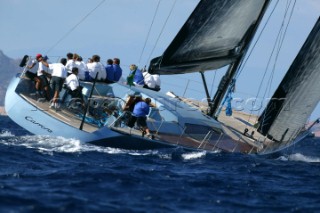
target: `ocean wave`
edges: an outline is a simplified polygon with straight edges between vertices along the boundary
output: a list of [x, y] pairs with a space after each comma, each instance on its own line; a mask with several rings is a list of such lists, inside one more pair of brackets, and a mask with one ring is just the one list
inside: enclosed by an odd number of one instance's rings
[[79, 140], [61, 137], [55, 137], [34, 135], [18, 136], [13, 135], [10, 131], [0, 133], [0, 142], [3, 144], [13, 146], [21, 146], [32, 149], [35, 149], [44, 154], [48, 154], [52, 155], [54, 153], [72, 153], [95, 152], [111, 154], [126, 154], [134, 156], [146, 156], [148, 155], [153, 156], [157, 155], [160, 158], [164, 158], [169, 159], [172, 157], [167, 155], [165, 156], [157, 150], [143, 150], [145, 151], [128, 150], [116, 148], [98, 146], [89, 144], [81, 143]]
[[96, 151], [99, 152], [103, 152], [111, 154], [115, 154], [124, 153], [124, 151], [119, 149], [115, 149], [106, 147], [101, 147], [88, 144], [82, 144], [79, 140], [61, 137], [54, 137], [34, 135], [20, 136], [16, 136], [9, 132], [2, 132], [0, 137], [2, 144], [17, 146], [21, 146], [32, 149], [35, 149], [42, 153], [51, 154], [55, 152], [62, 153], [76, 153]]
[[320, 158], [316, 157], [308, 156], [306, 156], [300, 153], [294, 153], [296, 154], [292, 154], [287, 156], [282, 156], [278, 158], [279, 160], [286, 161], [296, 161], [300, 162], [315, 163], [320, 163]]

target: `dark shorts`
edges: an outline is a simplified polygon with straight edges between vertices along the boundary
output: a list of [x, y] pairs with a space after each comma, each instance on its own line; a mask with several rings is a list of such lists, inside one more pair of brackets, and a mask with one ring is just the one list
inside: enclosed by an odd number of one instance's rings
[[156, 91], [160, 91], [161, 87], [160, 89], [160, 86], [156, 86], [155, 88], [151, 88], [146, 85], [144, 85], [143, 88], [145, 88]]
[[147, 118], [145, 117], [137, 117], [137, 120], [136, 121], [138, 126], [141, 127], [147, 127], [147, 123], [146, 122]]
[[72, 97], [73, 98], [77, 98], [81, 100], [82, 102], [83, 98], [82, 91], [83, 87], [81, 86], [77, 87], [75, 90], [71, 91], [71, 89], [69, 92]]
[[54, 76], [52, 76], [50, 84], [51, 85], [51, 89], [54, 91], [58, 91], [60, 92], [61, 90], [65, 79], [60, 77]]
[[129, 116], [129, 117], [126, 125], [131, 128], [134, 127], [135, 123], [137, 119], [138, 118], [132, 115]]
[[145, 127], [143, 128], [147, 127], [146, 119], [148, 118], [144, 117], [138, 117], [131, 115], [128, 119], [127, 123], [126, 124], [127, 126], [131, 128], [134, 127], [135, 123], [137, 123], [137, 126], [140, 127]]
[[47, 78], [45, 75], [40, 75], [42, 76], [38, 76], [40, 79], [42, 88], [43, 87], [45, 87], [49, 85]]
[[32, 71], [27, 70], [25, 73], [25, 76], [31, 80], [35, 80], [34, 79], [37, 75], [37, 74], [30, 72]]

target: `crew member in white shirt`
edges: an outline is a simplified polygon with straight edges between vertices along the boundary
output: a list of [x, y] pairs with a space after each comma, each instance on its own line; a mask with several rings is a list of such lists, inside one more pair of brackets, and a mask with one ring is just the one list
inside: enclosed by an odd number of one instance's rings
[[37, 69], [39, 68], [34, 65], [38, 64], [38, 61], [35, 59], [30, 60], [28, 59], [26, 67], [28, 69], [25, 73], [25, 76], [29, 78], [31, 80], [35, 82], [35, 89], [39, 92], [41, 88], [41, 81], [39, 77], [37, 75]]
[[60, 92], [62, 89], [63, 84], [67, 76], [67, 71], [65, 66], [67, 62], [67, 60], [66, 58], [62, 58], [60, 61], [60, 63], [57, 63], [49, 64], [49, 70], [53, 71], [52, 72], [51, 76], [52, 76], [50, 84], [51, 88], [54, 92], [54, 96], [52, 102], [51, 107], [59, 108], [59, 102], [58, 104], [59, 96]]
[[66, 83], [67, 87], [72, 91], [70, 93], [73, 99], [74, 98], [80, 99], [81, 102], [84, 107], [84, 104], [82, 92], [82, 87], [80, 85], [78, 78], [78, 69], [77, 67], [73, 67], [72, 72], [73, 73], [66, 78]]
[[39, 93], [42, 88], [45, 92], [45, 97], [48, 102], [50, 100], [49, 85], [47, 78], [48, 72], [48, 64], [44, 59], [43, 61], [43, 57], [41, 54], [37, 54], [36, 57], [36, 59], [31, 66], [28, 66], [29, 69], [31, 69], [38, 63], [37, 77], [39, 78], [41, 83], [37, 85], [36, 83], [36, 89], [37, 89]]
[[100, 81], [105, 81], [106, 77], [106, 71], [104, 66], [100, 61], [100, 56], [96, 55], [93, 55], [92, 58], [93, 63], [88, 63], [87, 65], [89, 73], [91, 79], [89, 80], [93, 81], [95, 78], [97, 73], [98, 73], [97, 80]]
[[72, 73], [72, 69], [75, 65], [75, 60], [73, 59], [74, 55], [74, 54], [69, 52], [69, 53], [66, 54], [67, 58], [67, 62], [65, 68], [66, 66], [67, 71], [67, 75], [73, 74]]
[[149, 74], [146, 70], [144, 73], [143, 71], [144, 83], [144, 88], [145, 88], [157, 91], [161, 90], [160, 89], [160, 85], [161, 83], [159, 75], [153, 75]]
[[85, 73], [88, 72], [88, 68], [85, 62], [84, 63], [81, 56], [79, 56], [75, 62], [75, 66], [78, 67], [79, 70], [78, 77], [80, 80], [85, 80]]

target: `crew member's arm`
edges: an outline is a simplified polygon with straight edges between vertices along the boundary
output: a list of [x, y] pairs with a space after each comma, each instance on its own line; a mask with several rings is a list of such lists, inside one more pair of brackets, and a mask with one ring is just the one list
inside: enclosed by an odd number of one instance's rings
[[37, 63], [33, 63], [29, 66], [27, 66], [28, 69], [32, 69], [35, 65]]

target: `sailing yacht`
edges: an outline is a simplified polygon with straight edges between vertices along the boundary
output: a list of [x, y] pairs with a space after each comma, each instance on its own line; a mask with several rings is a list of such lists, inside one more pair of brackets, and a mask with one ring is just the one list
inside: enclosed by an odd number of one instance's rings
[[[137, 87], [131, 87], [122, 82], [111, 84], [100, 82], [81, 82], [86, 104], [84, 109], [68, 94], [68, 89], [63, 89], [60, 94], [64, 97], [59, 110], [49, 108], [50, 104], [35, 94], [33, 82], [25, 76], [26, 68], [19, 74], [13, 78], [7, 90], [5, 101], [5, 108], [7, 113], [13, 121], [34, 134], [77, 139], [83, 143], [109, 147], [138, 150], [182, 147], [189, 150], [198, 150], [236, 152], [252, 154], [265, 154], [275, 152], [288, 147], [302, 140], [309, 135], [309, 130], [304, 126], [320, 99], [319, 87], [320, 75], [317, 73], [320, 67], [320, 21], [318, 20], [307, 39], [264, 111], [259, 115], [248, 114], [243, 112], [233, 112], [231, 117], [230, 107], [224, 108], [223, 106], [233, 89], [236, 76], [271, 0], [201, 0], [184, 25], [162, 55], [151, 60], [148, 69], [149, 74], [172, 75], [199, 72], [203, 79], [208, 102], [206, 106], [176, 95], [172, 93], [163, 93]], [[155, 138], [147, 138], [138, 127], [128, 127], [127, 122], [131, 115], [130, 111], [124, 110], [126, 106], [134, 96], [151, 99], [151, 109], [147, 119], [148, 126]], [[223, 67], [228, 67], [213, 98], [209, 96], [203, 72], [218, 69]]]

